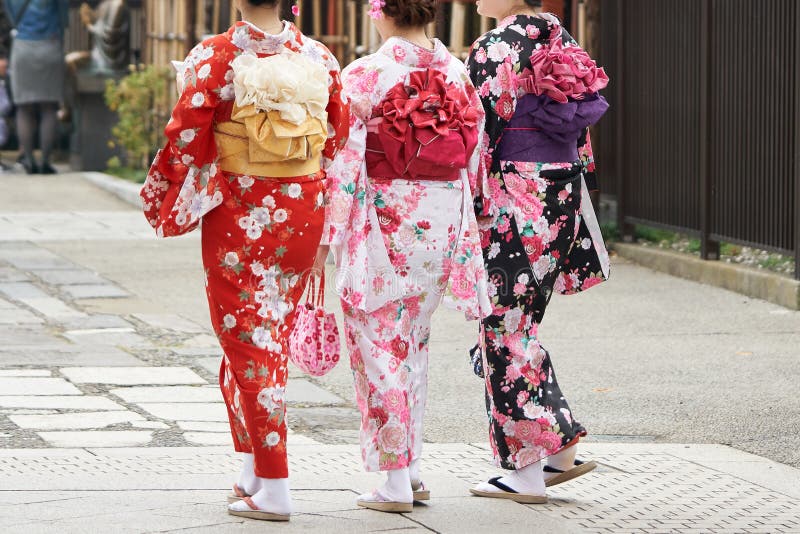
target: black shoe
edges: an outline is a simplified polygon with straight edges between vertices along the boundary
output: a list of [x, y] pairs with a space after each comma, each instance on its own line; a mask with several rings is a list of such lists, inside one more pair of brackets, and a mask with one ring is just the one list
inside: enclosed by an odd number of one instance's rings
[[48, 175], [57, 174], [57, 170], [48, 162], [44, 162], [39, 169], [39, 174], [46, 175]]
[[18, 159], [18, 161], [29, 175], [34, 174], [39, 174], [39, 169], [34, 159], [29, 157], [22, 155]]

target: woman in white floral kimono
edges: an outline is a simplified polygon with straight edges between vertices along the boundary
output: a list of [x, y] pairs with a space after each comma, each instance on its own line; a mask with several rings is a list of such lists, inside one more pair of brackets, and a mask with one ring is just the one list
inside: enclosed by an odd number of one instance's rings
[[285, 386], [287, 378], [287, 339], [303, 289], [304, 274], [313, 267], [324, 224], [325, 175], [320, 166], [331, 159], [347, 137], [347, 108], [341, 98], [338, 63], [325, 47], [303, 35], [294, 25], [279, 20], [279, 0], [237, 0], [244, 21], [196, 46], [180, 67], [181, 95], [165, 132], [168, 143], [155, 159], [142, 192], [145, 214], [160, 236], [180, 235], [196, 228], [202, 219], [202, 251], [211, 321], [224, 352], [220, 373], [220, 385], [227, 408], [234, 448], [245, 457], [242, 472], [231, 496], [230, 514], [267, 520], [288, 520], [291, 509], [288, 480]]
[[367, 471], [388, 471], [388, 481], [378, 490], [358, 497], [358, 505], [384, 511], [411, 512], [413, 501], [429, 498], [419, 476], [423, 416], [426, 398], [428, 345], [431, 315], [442, 300], [474, 320], [484, 316], [489, 309], [484, 270], [471, 194], [479, 169], [478, 140], [482, 130], [483, 110], [463, 64], [451, 55], [441, 42], [428, 39], [423, 28], [435, 18], [435, 0], [373, 1], [372, 16], [385, 42], [377, 53], [357, 60], [343, 71], [343, 88], [351, 104], [350, 139], [329, 169], [327, 225], [323, 240], [333, 248], [337, 261], [337, 290], [341, 298], [358, 405], [362, 414], [361, 437], [363, 463]]

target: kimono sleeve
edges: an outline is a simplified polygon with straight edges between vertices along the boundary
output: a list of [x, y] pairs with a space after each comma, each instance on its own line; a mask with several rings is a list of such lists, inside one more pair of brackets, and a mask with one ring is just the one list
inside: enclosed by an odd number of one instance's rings
[[488, 216], [491, 211], [490, 201], [487, 195], [488, 191], [488, 173], [487, 162], [483, 155], [486, 151], [487, 136], [485, 132], [485, 125], [486, 115], [483, 108], [481, 100], [472, 84], [467, 80], [465, 86], [471, 106], [476, 108], [480, 116], [478, 132], [478, 143], [475, 149], [474, 153], [470, 159], [468, 169], [468, 176], [474, 205], [481, 208], [476, 210], [476, 214], [480, 216]]
[[195, 47], [184, 62], [184, 72], [185, 86], [173, 111], [169, 122], [165, 129], [166, 145], [157, 153], [140, 194], [143, 200], [143, 209], [147, 219], [160, 237], [182, 235], [195, 229], [203, 216], [222, 203], [222, 175], [217, 163], [218, 156], [214, 136], [213, 126], [216, 107], [219, 101], [219, 90], [224, 85], [228, 64], [219, 57], [221, 52], [213, 41], [202, 43]]
[[[329, 87], [329, 102], [326, 109], [328, 117], [328, 137], [323, 154], [324, 161], [328, 162], [333, 159], [338, 152], [344, 147], [347, 141], [349, 133], [349, 106], [343, 92], [340, 72], [337, 64], [335, 69], [330, 71], [331, 81]], [[326, 167], [325, 162], [322, 166]]]
[[343, 76], [346, 98], [349, 102], [349, 111], [347, 115], [347, 124], [349, 132], [344, 145], [327, 167], [327, 198], [325, 223], [322, 241], [322, 245], [338, 246], [342, 244], [352, 208], [356, 199], [357, 185], [364, 179], [367, 130], [366, 124], [371, 107], [369, 104], [370, 96], [353, 89], [356, 85], [356, 79], [361, 71], [357, 69], [351, 70], [345, 69]]
[[[498, 171], [492, 167], [500, 163], [493, 160], [493, 155], [500, 142], [504, 131], [514, 113], [517, 102], [516, 92], [501, 88], [498, 95], [497, 89], [500, 85], [497, 81], [498, 75], [510, 76], [513, 69], [509, 63], [493, 61], [488, 54], [483, 40], [479, 40], [474, 44], [466, 64], [470, 80], [477, 91], [477, 95], [485, 113], [485, 120], [484, 133], [480, 142], [482, 157], [480, 163], [484, 177]], [[488, 194], [487, 182], [484, 178], [475, 192], [474, 201], [474, 208], [478, 216], [489, 216], [492, 212], [491, 200]]]
[[587, 127], [578, 142], [578, 151], [579, 157], [584, 167], [584, 177], [588, 191], [597, 191], [599, 188], [595, 168], [595, 163], [591, 141], [590, 132]]

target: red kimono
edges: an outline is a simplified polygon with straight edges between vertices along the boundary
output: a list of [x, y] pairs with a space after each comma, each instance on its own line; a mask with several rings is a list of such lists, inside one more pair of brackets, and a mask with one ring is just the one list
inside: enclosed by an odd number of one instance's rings
[[[185, 86], [166, 129], [167, 145], [156, 157], [141, 194], [147, 219], [161, 237], [180, 235], [195, 229], [202, 219], [202, 251], [211, 319], [224, 353], [219, 380], [227, 407], [236, 452], [254, 453], [256, 475], [267, 479], [288, 477], [284, 394], [287, 377], [287, 341], [294, 317], [295, 308], [304, 288], [304, 273], [311, 268], [323, 231], [325, 194], [323, 167], [348, 139], [348, 107], [342, 97], [338, 62], [324, 46], [306, 37], [290, 22], [279, 35], [267, 35], [248, 23], [239, 22], [223, 34], [207, 39], [192, 50], [181, 69]], [[285, 79], [291, 79], [297, 92], [285, 103], [265, 103], [246, 91], [259, 84], [278, 85]], [[290, 60], [293, 68], [280, 67]]]

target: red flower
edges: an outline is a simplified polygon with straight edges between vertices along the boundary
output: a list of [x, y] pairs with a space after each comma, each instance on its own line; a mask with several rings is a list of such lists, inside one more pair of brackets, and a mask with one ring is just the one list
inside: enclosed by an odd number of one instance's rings
[[507, 121], [511, 119], [513, 115], [514, 111], [514, 105], [513, 100], [509, 92], [504, 92], [498, 100], [495, 105], [495, 110], [498, 115], [503, 119]]
[[399, 229], [400, 217], [395, 210], [391, 207], [386, 206], [386, 207], [376, 209], [378, 219], [382, 229], [386, 233], [394, 233]]
[[421, 229], [426, 230], [430, 230], [431, 226], [430, 222], [424, 220], [417, 222], [417, 226]]
[[408, 342], [400, 338], [399, 334], [392, 340], [390, 344], [392, 352], [394, 356], [401, 360], [405, 360], [408, 356], [409, 347]]

